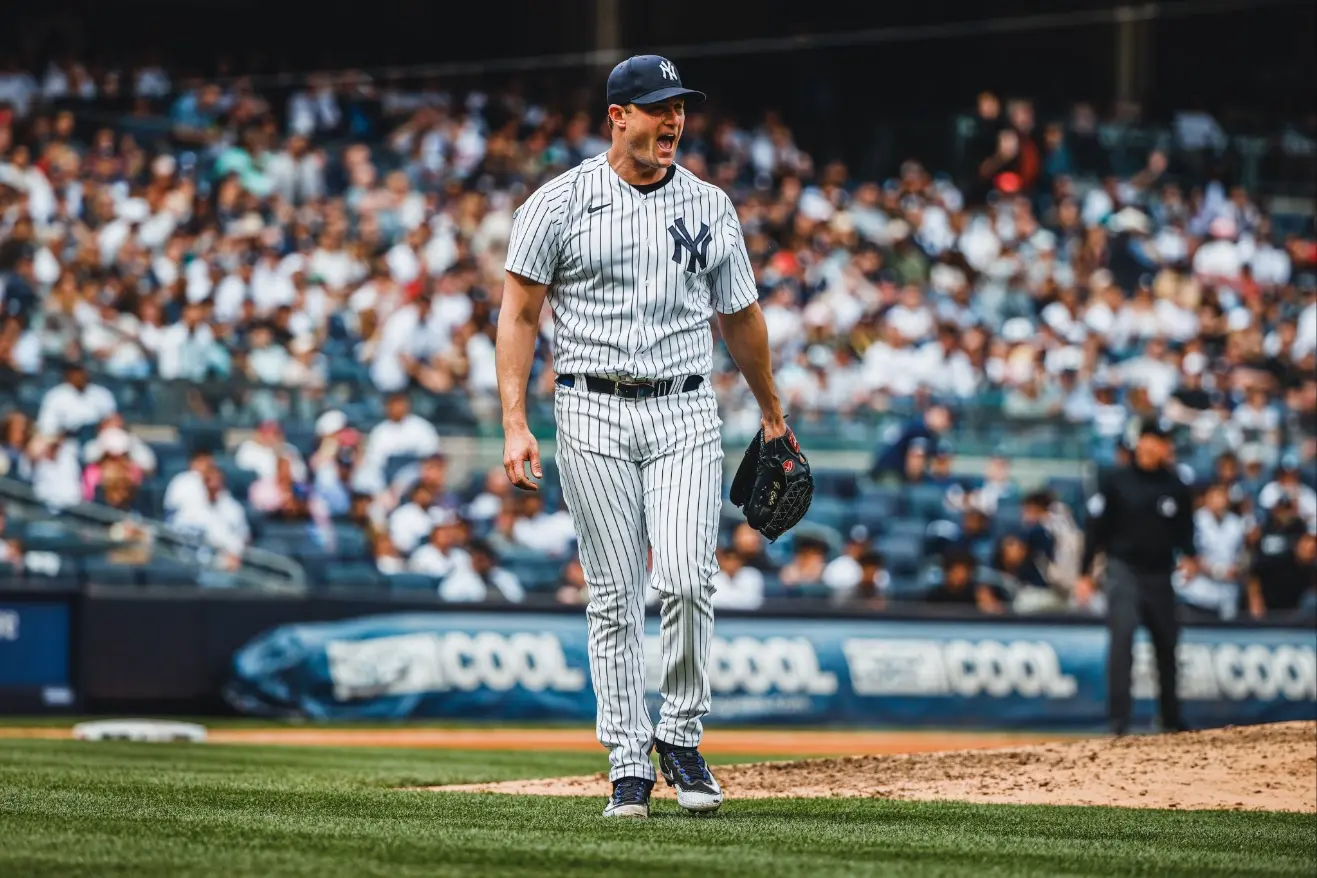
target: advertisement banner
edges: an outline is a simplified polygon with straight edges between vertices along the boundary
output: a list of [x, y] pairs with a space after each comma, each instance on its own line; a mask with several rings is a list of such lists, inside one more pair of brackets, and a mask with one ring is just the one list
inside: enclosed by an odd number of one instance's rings
[[[1101, 728], [1105, 723], [1107, 635], [1103, 627], [1016, 623], [740, 618], [719, 620], [708, 669], [714, 702], [709, 724], [811, 724], [1047, 728]], [[594, 721], [595, 703], [589, 679], [585, 619], [573, 615], [414, 613], [280, 627], [261, 635], [237, 653], [226, 697], [240, 710], [254, 714], [293, 714], [323, 718], [479, 718]], [[1181, 690], [1186, 721], [1203, 726], [1317, 718], [1317, 658], [1313, 632], [1287, 629], [1194, 629], [1185, 630], [1179, 650]], [[1149, 643], [1140, 639], [1135, 646], [1136, 719], [1153, 716], [1157, 682]], [[656, 710], [660, 643], [656, 619], [647, 624], [646, 659], [650, 699]]]
[[68, 605], [61, 603], [0, 599], [0, 699], [6, 702], [21, 697], [32, 702], [50, 706], [65, 706], [73, 702], [70, 675], [70, 614]]

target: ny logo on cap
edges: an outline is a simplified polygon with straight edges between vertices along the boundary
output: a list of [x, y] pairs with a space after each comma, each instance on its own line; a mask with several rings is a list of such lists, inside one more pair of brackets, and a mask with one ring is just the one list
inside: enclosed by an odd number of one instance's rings
[[660, 69], [662, 76], [666, 79], [670, 79], [674, 81], [679, 81], [679, 77], [675, 67], [669, 60], [663, 60], [660, 64]]
[[698, 264], [699, 269], [706, 269], [709, 243], [711, 238], [711, 231], [706, 223], [701, 222], [698, 234], [692, 238], [687, 228], [683, 218], [679, 218], [668, 228], [673, 240], [672, 261], [679, 264], [683, 261], [683, 250], [689, 255], [685, 271], [695, 273]]

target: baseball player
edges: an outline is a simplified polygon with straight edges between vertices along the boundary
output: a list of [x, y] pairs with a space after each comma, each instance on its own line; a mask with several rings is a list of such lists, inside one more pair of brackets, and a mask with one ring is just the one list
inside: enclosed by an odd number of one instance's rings
[[[656, 775], [650, 753], [657, 749], [661, 773], [689, 812], [713, 812], [724, 795], [698, 750], [711, 697], [707, 669], [713, 626], [711, 603], [723, 473], [721, 422], [711, 381], [713, 343], [709, 320], [716, 313], [722, 336], [762, 410], [761, 447], [791, 442], [772, 376], [765, 324], [737, 213], [726, 194], [675, 163], [688, 103], [705, 97], [684, 85], [672, 61], [643, 54], [625, 60], [611, 71], [606, 88], [611, 147], [543, 185], [514, 213], [495, 347], [505, 435], [504, 465], [511, 482], [533, 491], [542, 469], [537, 443], [527, 426], [525, 399], [543, 301], [552, 303], [558, 462], [564, 497], [579, 538], [580, 558], [589, 588], [588, 635], [590, 669], [597, 698], [597, 736], [609, 753], [613, 792], [604, 815], [646, 817]], [[648, 549], [652, 548], [652, 583], [661, 596], [662, 706], [655, 726], [645, 705], [644, 618]]]

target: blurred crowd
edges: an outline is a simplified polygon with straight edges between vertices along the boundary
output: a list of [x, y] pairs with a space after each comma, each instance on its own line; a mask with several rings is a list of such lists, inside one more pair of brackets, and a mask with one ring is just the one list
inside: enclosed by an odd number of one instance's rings
[[[976, 587], [962, 594], [986, 612], [999, 612], [1005, 605], [1017, 612], [1069, 609], [1104, 613], [1103, 600], [1083, 604], [1073, 592], [1083, 553], [1082, 517], [1086, 512], [1085, 487], [1080, 479], [1053, 479], [1048, 488], [1022, 493], [1006, 453], [993, 454], [981, 479], [957, 475], [953, 451], [945, 436], [954, 416], [950, 407], [935, 404], [911, 422], [890, 431], [869, 475], [878, 484], [892, 485], [919, 501], [905, 511], [928, 526], [917, 532], [920, 557], [940, 560], [930, 571], [937, 578], [962, 563]], [[1301, 464], [1298, 454], [1288, 450], [1271, 466], [1256, 445], [1245, 445], [1243, 454], [1227, 446], [1200, 469], [1182, 461], [1202, 458], [1191, 434], [1185, 430], [1175, 454], [1179, 476], [1193, 488], [1195, 539], [1203, 570], [1191, 580], [1176, 573], [1175, 584], [1179, 601], [1191, 617], [1226, 620], [1300, 612], [1317, 615], [1317, 470]], [[1132, 421], [1121, 425], [1115, 443], [1113, 465], [1129, 464], [1135, 439]]]
[[[240, 79], [175, 89], [166, 70], [147, 67], [121, 79], [70, 64], [37, 74], [0, 70], [0, 391], [61, 364], [76, 363], [30, 425], [11, 414], [3, 433], [9, 470], [31, 480], [53, 506], [96, 500], [129, 508], [133, 486], [152, 475], [151, 449], [131, 435], [96, 376], [244, 382], [323, 394], [332, 374], [369, 384], [389, 401], [379, 425], [353, 424], [326, 399], [314, 449], [297, 450], [268, 422], [236, 464], [257, 477], [244, 491], [201, 453], [185, 473], [171, 475], [162, 509], [234, 555], [250, 540], [250, 515], [361, 520], [379, 568], [442, 575], [456, 550], [491, 570], [509, 545], [571, 559], [570, 525], [562, 511], [536, 497], [510, 497], [497, 477], [458, 492], [447, 484], [434, 425], [407, 410], [407, 392], [464, 394], [483, 417], [497, 412], [493, 340], [511, 212], [543, 180], [608, 147], [602, 115], [539, 105], [518, 89], [454, 94], [437, 85], [381, 88], [365, 78], [318, 79], [273, 98]], [[774, 112], [752, 122], [691, 114], [679, 148], [683, 165], [733, 195], [757, 276], [786, 410], [799, 414], [873, 412], [910, 399], [929, 411], [910, 432], [886, 438], [872, 475], [906, 482], [935, 477], [936, 443], [964, 408], [989, 408], [1019, 422], [1053, 421], [1091, 429], [1098, 463], [1116, 463], [1130, 418], [1163, 411], [1183, 427], [1183, 462], [1197, 482], [1219, 484], [1240, 524], [1213, 526], [1243, 536], [1220, 554], [1221, 581], [1244, 582], [1242, 556], [1260, 544], [1290, 495], [1298, 519], [1313, 525], [1311, 492], [1288, 488], [1317, 458], [1317, 245], [1310, 226], [1281, 225], [1255, 196], [1215, 172], [1224, 134], [1207, 113], [1182, 113], [1170, 140], [1128, 174], [1103, 149], [1093, 108], [1077, 104], [1063, 118], [1038, 120], [1031, 101], [978, 96], [969, 173], [954, 178], [909, 159], [890, 180], [856, 180], [844, 163], [815, 164]], [[844, 567], [846, 591], [881, 600], [884, 560], [866, 536], [809, 559], [807, 538], [780, 568], [732, 541], [723, 553], [725, 594], [754, 594], [754, 579], [770, 567], [786, 589]], [[941, 593], [970, 594], [987, 611], [1011, 597], [1001, 589], [962, 587], [975, 502], [949, 501]], [[713, 377], [731, 430], [754, 429], [758, 409], [725, 355]], [[552, 325], [546, 308], [531, 384], [537, 393], [552, 390]], [[104, 98], [129, 99], [133, 112], [115, 124], [92, 110]], [[1015, 570], [1019, 539], [993, 544], [999, 568]], [[482, 579], [510, 600], [521, 592], [508, 571]], [[1053, 552], [1035, 532], [1022, 538], [1028, 557]], [[385, 463], [396, 455], [415, 459], [400, 483]]]

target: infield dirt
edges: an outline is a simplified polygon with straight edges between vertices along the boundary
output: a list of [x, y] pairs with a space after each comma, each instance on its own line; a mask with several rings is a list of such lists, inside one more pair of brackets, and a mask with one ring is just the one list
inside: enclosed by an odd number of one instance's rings
[[[1317, 722], [1295, 722], [1177, 734], [1038, 744], [1008, 748], [861, 756], [724, 766], [716, 773], [729, 798], [858, 797], [906, 800], [951, 800], [977, 803], [1087, 805], [1194, 810], [1209, 809], [1317, 812]], [[556, 796], [608, 796], [609, 784], [604, 773], [595, 775], [428, 788], [434, 790]], [[668, 798], [672, 793], [660, 782], [655, 794]]]

